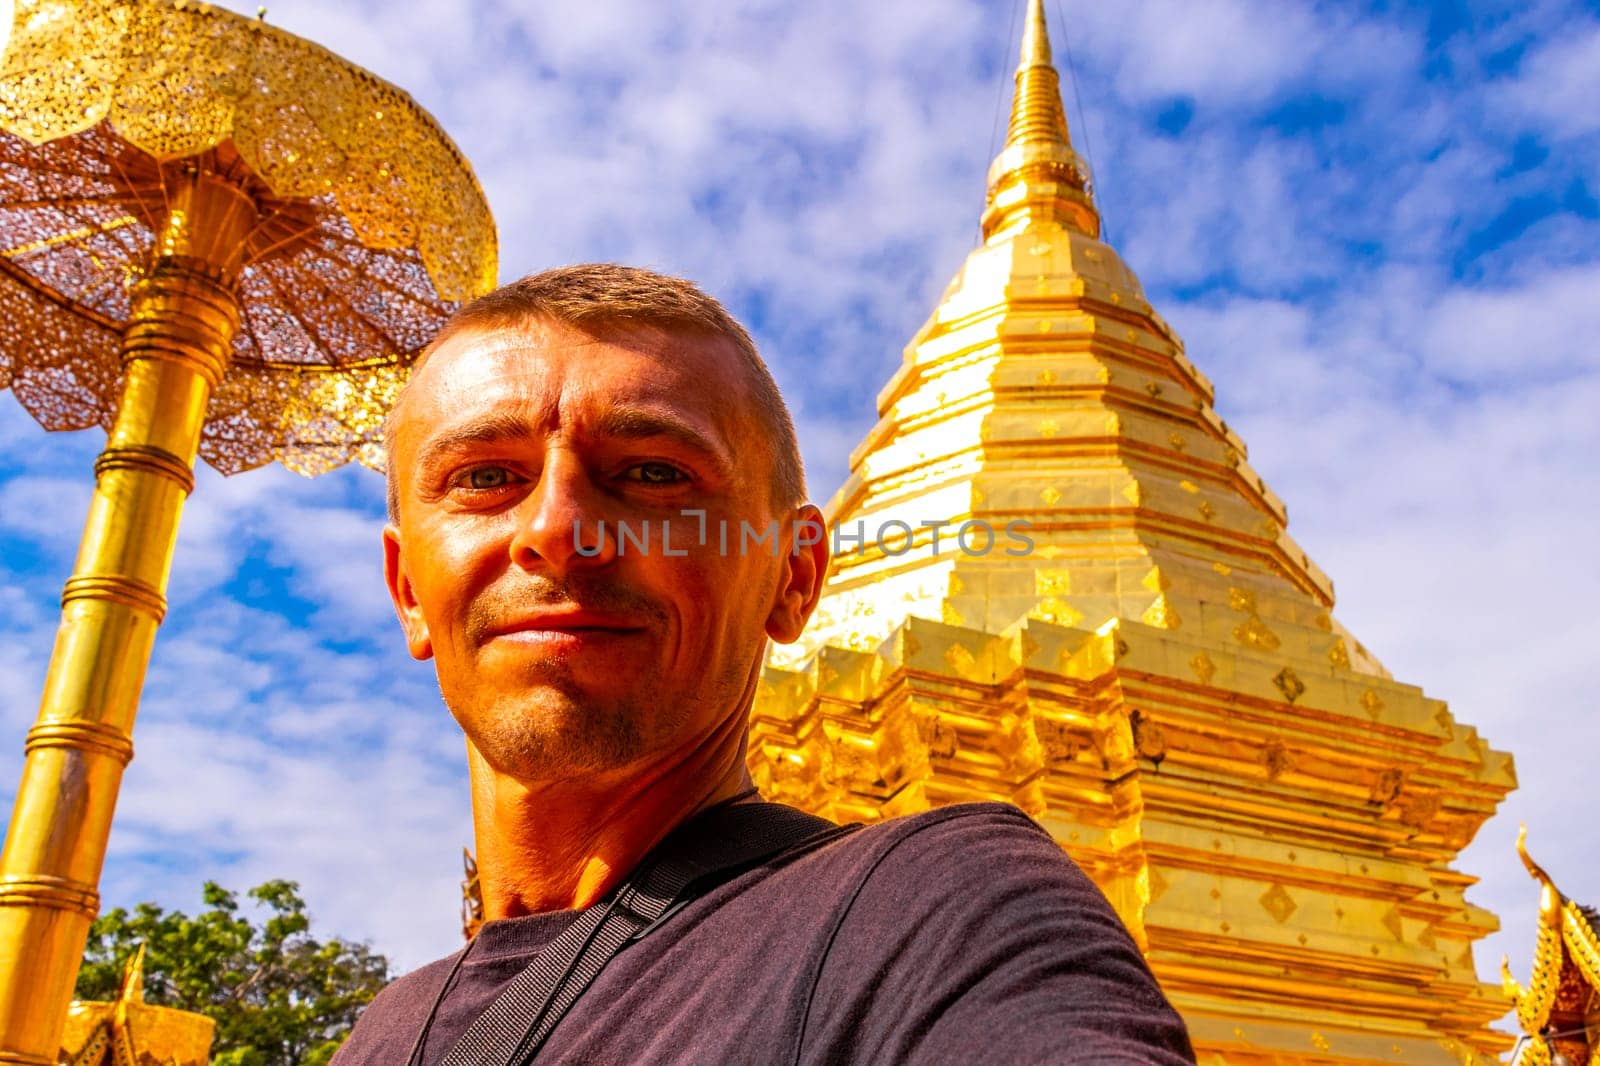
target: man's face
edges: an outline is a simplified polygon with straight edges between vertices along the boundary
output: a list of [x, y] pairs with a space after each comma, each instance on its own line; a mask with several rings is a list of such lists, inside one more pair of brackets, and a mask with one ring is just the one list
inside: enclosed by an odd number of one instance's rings
[[792, 556], [788, 541], [739, 549], [741, 522], [761, 532], [776, 518], [787, 535], [794, 513], [773, 514], [771, 451], [749, 406], [737, 352], [725, 341], [634, 333], [605, 340], [560, 325], [537, 323], [510, 331], [465, 331], [446, 340], [418, 370], [395, 420], [391, 455], [399, 492], [399, 521], [385, 530], [386, 574], [413, 656], [434, 658], [444, 699], [478, 751], [494, 769], [529, 782], [581, 776], [698, 743], [749, 705], [767, 636], [792, 641], [809, 614], [827, 557], [812, 548]]

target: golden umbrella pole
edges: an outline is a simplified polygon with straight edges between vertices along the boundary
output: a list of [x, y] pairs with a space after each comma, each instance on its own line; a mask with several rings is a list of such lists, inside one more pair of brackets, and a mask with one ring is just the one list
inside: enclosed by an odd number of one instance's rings
[[116, 419], [96, 467], [97, 482], [74, 574], [65, 585], [62, 617], [37, 722], [28, 734], [22, 782], [0, 865], [0, 957], [27, 962], [0, 968], [0, 1063], [52, 1065], [90, 924], [99, 912], [97, 888], [121, 775], [132, 754], [131, 730], [155, 634], [165, 612], [165, 593], [182, 504], [194, 485], [192, 471], [210, 394], [223, 377], [240, 317], [236, 291], [246, 238], [258, 220], [254, 203], [239, 188], [212, 174], [196, 173], [169, 190], [174, 195], [149, 274], [135, 285], [123, 348], [125, 382]]
[[63, 616], [0, 863], [0, 1064], [54, 1064], [88, 928], [98, 909], [97, 887], [141, 687], [160, 620], [179, 516], [197, 455], [227, 475], [275, 460], [310, 476], [348, 461], [379, 462], [382, 420], [413, 359], [455, 304], [491, 289], [496, 273], [493, 223], [471, 169], [434, 121], [405, 94], [325, 50], [261, 22], [189, 0], [17, 0], [12, 45], [0, 60], [0, 382], [48, 429], [108, 428], [78, 563], [63, 595]]

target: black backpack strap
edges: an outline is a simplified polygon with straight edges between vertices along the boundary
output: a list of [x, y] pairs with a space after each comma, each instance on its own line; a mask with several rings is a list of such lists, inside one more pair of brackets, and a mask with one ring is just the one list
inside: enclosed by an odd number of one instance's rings
[[802, 844], [815, 845], [860, 827], [856, 825], [840, 826], [794, 808], [772, 803], [733, 804], [709, 808], [680, 826], [651, 851], [632, 874], [602, 902], [585, 910], [574, 923], [549, 943], [507, 987], [452, 1047], [442, 1066], [522, 1066], [530, 1062], [554, 1026], [609, 961], [687, 903], [717, 885], [771, 857]]

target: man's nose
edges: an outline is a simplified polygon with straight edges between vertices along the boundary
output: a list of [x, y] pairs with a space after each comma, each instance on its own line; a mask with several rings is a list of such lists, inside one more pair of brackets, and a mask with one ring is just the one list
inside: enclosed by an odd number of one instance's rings
[[547, 456], [534, 488], [519, 506], [519, 523], [510, 545], [513, 563], [527, 570], [547, 567], [558, 572], [578, 567], [593, 567], [607, 564], [617, 556], [615, 524], [607, 519], [603, 498], [583, 464], [569, 452], [557, 449]]

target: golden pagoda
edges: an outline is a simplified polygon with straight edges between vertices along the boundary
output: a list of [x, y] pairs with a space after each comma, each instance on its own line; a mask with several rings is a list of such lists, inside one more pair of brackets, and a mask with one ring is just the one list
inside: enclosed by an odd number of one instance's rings
[[1517, 841], [1518, 852], [1529, 873], [1541, 886], [1538, 927], [1531, 977], [1526, 989], [1516, 982], [1502, 959], [1503, 987], [1515, 1005], [1516, 1016], [1524, 1034], [1512, 1059], [1513, 1066], [1600, 1066], [1600, 914], [1565, 897], [1526, 850], [1526, 827], [1522, 828]]
[[1041, 0], [1029, 0], [1007, 140], [990, 171], [982, 238], [878, 397], [879, 421], [851, 457], [851, 475], [827, 507], [837, 554], [821, 605], [802, 642], [773, 652], [753, 713], [749, 763], [764, 794], [840, 820], [870, 820], [973, 799], [1013, 801], [1038, 819], [1109, 896], [1190, 1027], [1201, 1063], [1473, 1063], [1494, 1061], [1513, 1041], [1488, 1026], [1509, 1008], [1500, 988], [1478, 981], [1471, 947], [1498, 923], [1463, 897], [1473, 880], [1450, 864], [1515, 783], [1512, 761], [1414, 686], [1399, 682], [1332, 616], [1333, 584], [1286, 533], [1286, 507], [1247, 462], [1244, 442], [1215, 414], [1212, 388], [1115, 250], [1103, 243], [1087, 170], [1070, 143]]

